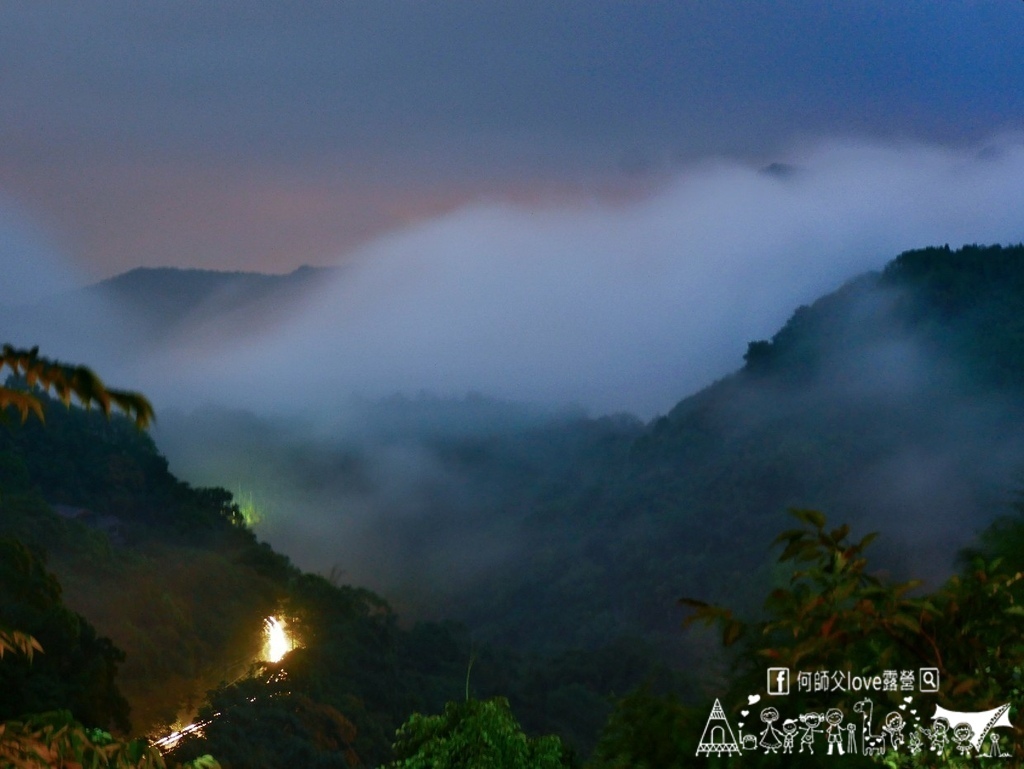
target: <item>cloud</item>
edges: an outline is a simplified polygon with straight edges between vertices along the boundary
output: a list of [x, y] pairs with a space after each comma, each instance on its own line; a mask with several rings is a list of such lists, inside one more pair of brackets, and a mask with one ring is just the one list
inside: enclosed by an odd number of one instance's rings
[[739, 366], [748, 341], [772, 335], [799, 304], [809, 302], [862, 271], [877, 269], [903, 250], [935, 244], [1019, 242], [1024, 234], [1019, 212], [1024, 209], [1024, 143], [1006, 138], [980, 153], [925, 146], [824, 142], [787, 156], [795, 171], [781, 176], [726, 160], [695, 165], [648, 199], [622, 204], [533, 207], [481, 203], [381, 238], [345, 258], [342, 276], [307, 313], [279, 331], [234, 349], [181, 350], [202, 374], [190, 383], [235, 392], [236, 402], [268, 407], [298, 398], [316, 405], [357, 392], [370, 396], [422, 390], [458, 395], [473, 390], [508, 399], [581, 404], [598, 413], [627, 410], [649, 417]]
[[30, 304], [44, 297], [74, 288], [80, 280], [80, 275], [68, 259], [64, 258], [59, 247], [41, 226], [10, 201], [0, 197], [0, 277], [3, 293], [0, 304], [16, 306]]
[[471, 3], [260, 3], [212, 0], [197, 8], [146, 5], [126, 14], [123, 2], [98, 1], [74, 8], [35, 3], [7, 4], [0, 32], [5, 77], [0, 78], [0, 187], [23, 203], [47, 214], [80, 261], [99, 278], [143, 264], [286, 272], [304, 263], [322, 264], [325, 250], [352, 246], [416, 216], [437, 214], [442, 197], [464, 202], [477, 190], [633, 183], [715, 154], [763, 161], [797, 136], [850, 134], [883, 140], [900, 137], [962, 145], [1021, 122], [1024, 115], [1015, 94], [1024, 73], [1024, 58], [1015, 55], [1024, 17], [1018, 4], [1005, 2], [894, 3], [886, 0], [825, 4], [803, 0], [751, 0], [743, 5], [602, 0], [574, 3], [521, 0], [497, 8]]

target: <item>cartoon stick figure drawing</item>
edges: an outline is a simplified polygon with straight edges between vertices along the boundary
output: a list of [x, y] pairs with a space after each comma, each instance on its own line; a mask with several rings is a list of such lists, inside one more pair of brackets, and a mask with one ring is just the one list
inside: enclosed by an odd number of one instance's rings
[[974, 735], [973, 728], [968, 723], [960, 723], [953, 729], [953, 737], [958, 749], [962, 756], [967, 756], [970, 752], [972, 747], [970, 743]]
[[923, 747], [923, 742], [921, 738], [919, 730], [913, 730], [908, 738], [907, 743], [908, 748], [913, 755], [915, 755], [921, 751]]
[[947, 731], [949, 726], [944, 719], [939, 719], [934, 722], [929, 735], [931, 739], [931, 750], [940, 754], [944, 752], [948, 739]]
[[848, 739], [847, 752], [851, 754], [857, 754], [856, 737], [856, 727], [852, 722], [847, 724]]
[[766, 725], [765, 730], [761, 733], [760, 746], [764, 748], [766, 753], [776, 753], [782, 744], [779, 738], [779, 732], [773, 725], [779, 718], [779, 712], [773, 707], [769, 707], [762, 710], [761, 715], [761, 719]]
[[892, 711], [885, 717], [882, 729], [889, 737], [893, 750], [898, 750], [904, 741], [903, 732], [905, 725], [901, 714], [896, 711]]
[[843, 714], [838, 708], [833, 708], [828, 710], [825, 716], [825, 720], [828, 725], [826, 732], [828, 744], [828, 755], [833, 755], [833, 748], [837, 748], [840, 756], [844, 754], [842, 743], [843, 731], [843, 727], [840, 725], [843, 719]]
[[795, 738], [798, 727], [797, 722], [792, 719], [786, 719], [783, 723], [782, 727], [783, 735], [783, 753], [791, 754], [793, 750]]
[[820, 727], [823, 719], [821, 714], [817, 713], [806, 713], [798, 717], [804, 726], [804, 731], [801, 738], [801, 747], [799, 753], [803, 753], [806, 747], [812, 755], [813, 754], [814, 734], [821, 731]]
[[989, 756], [999, 758], [1004, 757], [998, 746], [1000, 736], [993, 732], [990, 734], [991, 744], [990, 742]]

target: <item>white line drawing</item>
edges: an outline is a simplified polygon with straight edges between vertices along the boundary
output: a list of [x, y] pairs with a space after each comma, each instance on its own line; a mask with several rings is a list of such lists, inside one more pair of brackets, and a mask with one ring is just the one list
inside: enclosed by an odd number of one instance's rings
[[892, 749], [898, 751], [904, 740], [903, 731], [906, 725], [901, 714], [897, 711], [891, 711], [885, 718], [881, 729], [889, 736]]
[[793, 752], [795, 738], [798, 728], [797, 722], [793, 719], [786, 719], [783, 723], [782, 729], [783, 733], [783, 753], [790, 754]]
[[1007, 715], [1011, 704], [1007, 703], [995, 708], [984, 711], [965, 712], [948, 710], [938, 705], [932, 719], [944, 719], [949, 725], [968, 724], [972, 728], [974, 735], [971, 743], [978, 754], [982, 753], [982, 745], [986, 737], [993, 728], [1000, 727], [1013, 727]]
[[854, 704], [854, 711], [862, 714], [862, 753], [867, 756], [874, 755], [883, 755], [885, 748], [885, 742], [884, 735], [872, 733], [873, 702], [869, 697]]
[[822, 732], [820, 727], [823, 721], [822, 714], [813, 712], [800, 715], [799, 720], [804, 724], [804, 731], [801, 740], [800, 754], [804, 752], [805, 746], [813, 755], [814, 734]]
[[907, 740], [907, 745], [912, 755], [917, 755], [923, 748], [923, 742], [918, 728], [912, 731]]
[[[925, 716], [913, 705], [913, 696], [905, 696], [896, 710], [889, 711], [880, 721], [878, 734], [874, 732], [874, 701], [868, 696], [853, 705], [852, 712], [836, 707], [823, 712], [808, 712], [793, 718], [784, 718], [776, 707], [770, 705], [759, 712], [765, 728], [759, 733], [744, 733], [744, 721], [739, 722], [737, 732], [727, 717], [719, 699], [715, 699], [697, 750], [697, 755], [740, 755], [745, 751], [762, 751], [766, 754], [814, 753], [816, 735], [825, 734], [829, 754], [881, 756], [889, 750], [899, 753], [904, 745], [914, 757], [926, 750], [942, 757], [948, 750], [965, 758], [971, 756], [1005, 758], [1011, 755], [1000, 743], [1002, 735], [992, 731], [1000, 727], [1014, 728], [1009, 719], [1010, 702], [986, 711], [952, 711], [937, 705], [929, 726], [920, 723]], [[859, 751], [855, 713], [861, 716]], [[753, 694], [748, 699], [748, 707], [762, 698]], [[752, 713], [745, 708], [741, 713], [745, 720]], [[795, 750], [798, 736], [801, 748]]]
[[1003, 754], [1000, 750], [998, 744], [1000, 737], [997, 733], [992, 733], [990, 736], [990, 747], [988, 755], [991, 757], [1000, 758], [1006, 757], [1007, 754]]
[[920, 727], [917, 728], [929, 738], [932, 751], [941, 755], [943, 753], [948, 741], [948, 723], [945, 718], [936, 716], [931, 729]]
[[972, 743], [974, 735], [973, 729], [970, 724], [961, 722], [953, 729], [953, 738], [962, 757], [966, 757], [972, 750]]
[[837, 708], [830, 708], [825, 715], [825, 720], [828, 725], [826, 731], [828, 746], [828, 755], [832, 755], [834, 748], [838, 749], [839, 755], [843, 755], [844, 751], [842, 743], [844, 729], [841, 725], [844, 716], [841, 710]]
[[779, 732], [774, 726], [774, 722], [779, 719], [779, 713], [777, 709], [773, 707], [769, 707], [762, 710], [761, 715], [761, 719], [766, 725], [765, 730], [761, 733], [760, 738], [759, 745], [765, 749], [765, 753], [777, 753], [783, 743], [779, 738]]
[[716, 698], [697, 749], [696, 755], [706, 754], [710, 756], [713, 752], [717, 757], [724, 753], [727, 755], [740, 754], [740, 750], [730, 724], [722, 708], [720, 701]]

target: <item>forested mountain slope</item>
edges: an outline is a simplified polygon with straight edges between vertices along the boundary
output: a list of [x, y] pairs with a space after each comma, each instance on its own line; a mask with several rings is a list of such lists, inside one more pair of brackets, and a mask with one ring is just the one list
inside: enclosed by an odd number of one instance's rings
[[[277, 611], [291, 617], [306, 635], [305, 651], [295, 654], [289, 697], [255, 699], [247, 687], [273, 687], [272, 667], [239, 688], [218, 688], [216, 703], [239, 710], [238, 726], [291, 715], [301, 752], [321, 743], [350, 747], [369, 763], [386, 759], [395, 728], [412, 710], [435, 711], [462, 692], [468, 659], [474, 654], [473, 691], [507, 695], [529, 729], [559, 732], [586, 749], [609, 710], [608, 694], [623, 695], [664, 660], [688, 667], [700, 652], [680, 631], [679, 596], [699, 596], [754, 612], [779, 572], [767, 544], [788, 525], [787, 506], [819, 508], [858, 531], [880, 529], [879, 561], [893, 572], [941, 580], [977, 531], [1009, 509], [1024, 458], [1024, 247], [929, 248], [900, 255], [880, 274], [863, 275], [796, 313], [771, 340], [750, 343], [744, 368], [686, 399], [647, 426], [627, 416], [593, 418], [574, 411], [546, 412], [473, 396], [449, 400], [426, 395], [354, 403], [363, 416], [340, 435], [310, 425], [212, 407], [160, 414], [154, 442], [125, 422], [48, 405], [47, 426], [11, 424], [0, 430], [0, 536], [16, 537], [30, 546], [19, 589], [41, 590], [64, 625], [73, 626], [38, 559], [43, 549], [63, 588], [63, 601], [91, 621], [77, 637], [101, 671], [120, 664], [117, 680], [137, 729], [154, 726], [198, 705], [206, 688], [241, 676], [258, 656], [262, 618]], [[244, 756], [262, 746], [240, 726], [205, 751]], [[364, 587], [380, 591], [406, 615], [460, 620], [467, 625], [402, 623], [384, 600]], [[252, 533], [239, 506], [249, 492], [265, 515]], [[354, 588], [300, 570], [256, 537], [266, 537], [301, 566], [351, 582]], [[109, 690], [108, 709], [94, 718], [113, 724], [123, 713], [115, 692]], [[231, 487], [243, 494], [189, 486], [171, 474], [161, 446], [176, 472], [196, 483]], [[127, 653], [125, 661], [97, 640], [106, 636]]]
[[[750, 343], [743, 369], [682, 401], [669, 413], [645, 426], [627, 417], [595, 418], [569, 413], [513, 420], [508, 405], [425, 397], [363, 404], [365, 417], [357, 432], [314, 438], [256, 415], [213, 411], [170, 415], [155, 434], [180, 472], [207, 482], [214, 471], [265, 501], [268, 517], [258, 528], [302, 563], [337, 564], [411, 610], [462, 618], [482, 636], [528, 648], [599, 645], [610, 638], [638, 634], [658, 641], [670, 657], [681, 659], [676, 599], [680, 594], [728, 597], [755, 610], [773, 569], [765, 546], [785, 524], [787, 507], [814, 507], [863, 529], [881, 529], [880, 559], [890, 569], [939, 581], [952, 568], [954, 555], [985, 523], [1008, 508], [1024, 458], [1024, 392], [1024, 248], [998, 247], [929, 248], [900, 255], [881, 273], [861, 276], [796, 313], [771, 340]], [[471, 412], [472, 428], [443, 430]], [[368, 567], [359, 553], [385, 553]]]
[[[252, 534], [228, 491], [217, 488], [194, 488], [173, 477], [151, 439], [122, 417], [108, 419], [46, 399], [46, 424], [9, 422], [0, 428], [0, 604], [4, 621], [41, 639], [45, 651], [32, 663], [11, 655], [0, 661], [0, 680], [5, 682], [0, 718], [67, 707], [89, 727], [159, 734], [180, 718], [192, 719], [211, 691], [224, 727], [188, 748], [198, 756], [212, 752], [229, 765], [259, 767], [298, 759], [302, 765], [349, 766], [356, 759], [372, 765], [388, 759], [396, 728], [414, 711], [433, 712], [469, 691], [478, 696], [507, 695], [526, 729], [558, 733], [582, 750], [590, 748], [611, 707], [610, 696], [628, 691], [651, 673], [666, 681], [673, 677], [642, 644], [619, 644], [603, 651], [529, 657], [476, 642], [459, 624], [404, 624], [384, 599], [361, 587], [342, 584], [338, 578], [304, 573]], [[287, 687], [281, 691], [282, 667], [264, 662], [264, 618], [283, 617], [299, 647], [286, 657]], [[471, 659], [475, 661], [468, 691], [465, 671]]]
[[[537, 548], [527, 574], [537, 581], [506, 584], [512, 604], [523, 605], [556, 635], [578, 637], [600, 617], [607, 631], [641, 627], [673, 638], [672, 598], [685, 593], [744, 603], [744, 585], [754, 608], [771, 576], [766, 544], [785, 526], [788, 506], [816, 508], [861, 530], [882, 530], [881, 558], [890, 569], [937, 581], [951, 570], [956, 552], [988, 521], [1006, 511], [1024, 460], [1024, 320], [1024, 247], [938, 248], [904, 253], [881, 273], [859, 277], [808, 307], [801, 307], [771, 340], [750, 344], [744, 369], [684, 400], [636, 439], [618, 471], [594, 488], [586, 502], [570, 507], [555, 527], [532, 527], [537, 543], [561, 534], [563, 546], [547, 557]], [[481, 594], [473, 620], [512, 634], [521, 618], [490, 611]]]

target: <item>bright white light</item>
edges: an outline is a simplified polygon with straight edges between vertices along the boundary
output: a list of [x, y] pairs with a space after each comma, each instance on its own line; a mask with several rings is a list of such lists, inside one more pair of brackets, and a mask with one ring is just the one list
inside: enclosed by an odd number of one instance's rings
[[[201, 736], [203, 728], [211, 723], [212, 719], [194, 722], [186, 726], [181, 729], [151, 743], [152, 746], [157, 748], [162, 753], [166, 753], [175, 747], [180, 740], [187, 735], [195, 733]], [[220, 716], [219, 712], [214, 714], [214, 718]]]
[[279, 662], [292, 648], [292, 644], [286, 632], [282, 621], [274, 617], [268, 617], [265, 621], [267, 637], [266, 648], [266, 660], [270, 662]]

